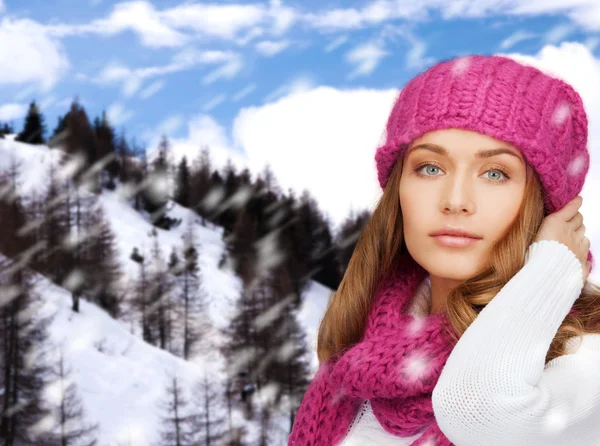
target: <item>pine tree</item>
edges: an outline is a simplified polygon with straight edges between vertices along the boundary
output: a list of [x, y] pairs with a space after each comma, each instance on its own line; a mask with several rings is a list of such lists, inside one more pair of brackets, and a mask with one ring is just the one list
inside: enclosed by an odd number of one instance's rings
[[10, 134], [14, 134], [14, 130], [11, 124], [5, 123], [1, 125], [0, 126], [0, 139], [3, 139], [6, 135]]
[[101, 189], [101, 174], [99, 170], [91, 168], [94, 163], [100, 159], [98, 142], [94, 131], [90, 123], [85, 109], [81, 106], [76, 98], [72, 103], [69, 111], [65, 116], [62, 125], [64, 129], [61, 133], [61, 137], [53, 139], [53, 145], [57, 146], [70, 155], [69, 159], [75, 166], [73, 178], [78, 184], [85, 184], [93, 193], [99, 193]]
[[256, 248], [256, 243], [259, 238], [259, 223], [256, 216], [252, 215], [250, 209], [244, 209], [238, 214], [236, 222], [231, 233], [226, 239], [227, 245], [227, 250], [234, 260], [234, 269], [237, 275], [241, 278], [244, 287], [250, 288], [258, 275], [256, 258], [258, 254]]
[[0, 252], [9, 257], [13, 257], [27, 250], [33, 246], [35, 242], [34, 236], [31, 232], [23, 233], [27, 223], [27, 211], [23, 205], [18, 193], [18, 191], [22, 183], [21, 174], [22, 163], [16, 161], [14, 155], [11, 159], [8, 169], [0, 174], [0, 229]]
[[127, 183], [131, 180], [131, 169], [130, 165], [131, 163], [132, 151], [126, 139], [124, 130], [123, 129], [116, 139], [115, 146], [115, 150], [117, 154], [119, 166], [118, 170], [119, 174], [119, 182], [123, 185]]
[[39, 317], [43, 302], [40, 296], [34, 292], [32, 271], [23, 266], [28, 262], [23, 254], [13, 259], [0, 257], [0, 294], [4, 299], [4, 305], [0, 306], [0, 349], [2, 356], [0, 376], [2, 403], [0, 410], [0, 440], [4, 446], [41, 445], [55, 446], [59, 444], [56, 437], [46, 429], [42, 421], [51, 414], [48, 402], [44, 398], [44, 392], [49, 380], [49, 370], [44, 357], [44, 348], [48, 338], [48, 327], [51, 321], [48, 317]]
[[54, 145], [59, 143], [62, 138], [66, 137], [65, 130], [66, 132], [66, 125], [65, 116], [59, 115], [57, 119], [57, 124], [53, 132], [51, 139], [51, 143], [48, 144], [53, 147]]
[[360, 234], [366, 225], [371, 215], [369, 211], [363, 211], [357, 214], [356, 215], [352, 210], [350, 214], [342, 223], [335, 239], [335, 243], [337, 247], [338, 256], [339, 270], [340, 275], [343, 276], [347, 268], [350, 259], [355, 249]]
[[43, 241], [45, 244], [43, 260], [43, 271], [50, 279], [59, 285], [63, 285], [63, 282], [70, 272], [70, 267], [73, 263], [69, 260], [69, 256], [64, 247], [64, 241], [68, 239], [70, 228], [70, 222], [65, 212], [64, 201], [64, 185], [59, 182], [55, 165], [51, 163], [48, 175], [48, 183], [43, 202], [43, 213], [41, 225]]
[[203, 203], [211, 188], [211, 185], [216, 185], [211, 181], [212, 169], [212, 164], [208, 147], [204, 146], [201, 151], [198, 157], [194, 160], [192, 170], [190, 177], [190, 208], [196, 211], [202, 218], [202, 224], [205, 225], [205, 220], [209, 215], [211, 211], [207, 203]]
[[94, 160], [94, 162], [99, 162], [104, 165], [109, 177], [109, 181], [112, 185], [114, 190], [114, 180], [119, 174], [119, 162], [116, 151], [116, 139], [114, 130], [110, 124], [105, 111], [103, 111], [101, 119], [96, 117], [94, 121], [94, 129], [97, 141], [98, 141], [98, 159]]
[[180, 162], [178, 168], [177, 175], [176, 190], [175, 201], [183, 206], [188, 208], [191, 207], [190, 194], [190, 174], [187, 162], [187, 158], [184, 156]]
[[121, 312], [120, 305], [120, 292], [118, 287], [122, 274], [118, 260], [115, 236], [106, 218], [102, 206], [96, 202], [88, 218], [89, 223], [86, 228], [87, 235], [83, 256], [87, 280], [86, 293], [90, 301], [94, 302], [114, 318], [118, 318]]
[[45, 138], [44, 136], [46, 129], [43, 116], [35, 102], [36, 101], [31, 102], [26, 116], [23, 130], [18, 134], [15, 140], [26, 143], [39, 145], [45, 143]]
[[144, 208], [150, 215], [151, 220], [153, 224], [164, 229], [168, 229], [169, 227], [166, 217], [167, 210], [166, 206], [170, 196], [170, 180], [169, 176], [170, 166], [170, 144], [166, 136], [163, 135], [160, 142], [155, 159], [152, 162], [152, 169], [147, 177], [146, 186], [142, 191]]
[[[257, 367], [261, 358], [265, 357], [268, 353], [260, 339], [254, 321], [262, 311], [259, 294], [261, 291], [258, 286], [253, 289], [242, 288], [240, 296], [236, 302], [236, 307], [229, 326], [224, 331], [229, 340], [226, 345], [222, 347], [222, 352], [227, 361], [227, 372], [230, 377], [236, 377], [247, 376], [248, 380], [259, 389], [264, 379]], [[252, 402], [250, 398], [246, 399], [243, 388], [239, 389], [240, 394], [236, 401], [243, 406], [245, 417], [248, 419], [252, 418]]]
[[329, 222], [318, 209], [315, 199], [305, 190], [300, 198], [300, 204], [297, 211], [298, 216], [307, 230], [310, 238], [310, 247], [308, 261], [312, 269], [316, 270], [312, 278], [322, 284], [332, 289], [336, 289], [341, 279], [339, 272], [338, 256], [331, 232]]

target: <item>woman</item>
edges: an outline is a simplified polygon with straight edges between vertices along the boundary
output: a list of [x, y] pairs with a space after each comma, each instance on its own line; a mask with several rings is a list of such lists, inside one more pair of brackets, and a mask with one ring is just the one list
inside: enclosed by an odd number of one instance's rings
[[[505, 57], [479, 55], [442, 62], [413, 78], [399, 94], [387, 122], [385, 142], [374, 155], [383, 196], [360, 237], [341, 284], [331, 298], [318, 332], [319, 369], [301, 401], [287, 445], [358, 445], [597, 445], [600, 437], [600, 287], [586, 281], [594, 262], [579, 209], [583, 201], [579, 195], [588, 172], [587, 119], [581, 98], [569, 84]], [[451, 228], [469, 232], [469, 239], [437, 235]]]

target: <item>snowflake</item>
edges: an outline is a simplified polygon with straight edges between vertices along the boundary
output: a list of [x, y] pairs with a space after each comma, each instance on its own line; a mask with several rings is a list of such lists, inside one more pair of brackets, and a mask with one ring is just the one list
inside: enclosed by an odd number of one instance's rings
[[455, 61], [452, 67], [452, 71], [454, 75], [460, 75], [464, 73], [468, 68], [470, 65], [471, 61], [469, 56], [465, 57], [463, 57]]
[[580, 154], [572, 160], [567, 169], [567, 173], [571, 176], [575, 176], [580, 174], [584, 168], [586, 163], [586, 161], [584, 155]]
[[570, 108], [569, 104], [563, 101], [556, 108], [553, 113], [552, 118], [553, 125], [560, 126], [570, 114]]

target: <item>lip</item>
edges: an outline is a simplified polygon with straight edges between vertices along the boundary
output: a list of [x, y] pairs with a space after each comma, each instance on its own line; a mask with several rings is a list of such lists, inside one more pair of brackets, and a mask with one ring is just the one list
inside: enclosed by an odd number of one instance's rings
[[437, 235], [432, 237], [441, 245], [446, 247], [450, 247], [461, 248], [469, 246], [481, 239], [469, 237], [460, 237], [448, 235]]
[[432, 236], [449, 236], [467, 238], [477, 239], [481, 239], [482, 237], [478, 235], [472, 233], [462, 228], [447, 226], [443, 228], [430, 234]]

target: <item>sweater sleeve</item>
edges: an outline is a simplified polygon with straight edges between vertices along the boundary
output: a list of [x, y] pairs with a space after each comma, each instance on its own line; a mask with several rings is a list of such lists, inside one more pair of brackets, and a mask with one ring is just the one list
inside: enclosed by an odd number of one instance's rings
[[451, 352], [432, 394], [432, 404], [436, 420], [441, 430], [452, 443], [461, 446], [497, 445], [526, 446], [570, 445], [589, 446], [600, 444], [600, 335], [590, 334], [584, 336], [584, 342], [578, 351], [561, 356], [545, 364], [545, 356], [560, 325], [579, 296], [583, 285], [582, 265], [572, 251], [565, 245], [553, 240], [543, 240], [529, 246], [523, 268], [510, 280], [481, 312], [461, 337]]

